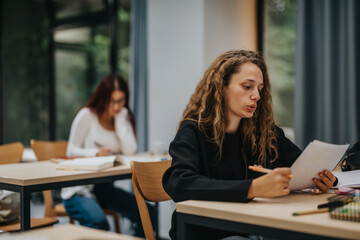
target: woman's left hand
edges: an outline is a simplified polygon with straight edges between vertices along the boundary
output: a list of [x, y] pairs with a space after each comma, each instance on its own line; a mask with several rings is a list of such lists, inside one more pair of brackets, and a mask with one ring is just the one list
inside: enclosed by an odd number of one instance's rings
[[314, 178], [312, 179], [313, 181], [317, 186], [317, 188], [314, 188], [314, 192], [317, 193], [324, 193], [328, 191], [333, 185], [336, 180], [336, 178], [331, 171], [326, 170], [322, 170], [324, 171], [318, 173], [319, 178]]

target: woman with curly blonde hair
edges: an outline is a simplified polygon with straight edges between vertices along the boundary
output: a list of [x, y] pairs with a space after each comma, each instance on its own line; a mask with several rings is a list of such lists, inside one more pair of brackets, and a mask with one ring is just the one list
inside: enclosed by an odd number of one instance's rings
[[[218, 57], [206, 71], [185, 109], [176, 137], [170, 145], [169, 152], [172, 157], [172, 166], [165, 172], [162, 185], [175, 202], [187, 200], [203, 200], [248, 202], [255, 197], [275, 197], [289, 194], [290, 167], [301, 153], [300, 149], [285, 137], [283, 130], [275, 124], [272, 113], [270, 83], [265, 62], [261, 55], [253, 51], [239, 50], [233, 50], [225, 53]], [[319, 174], [319, 179], [313, 179], [320, 191], [326, 191], [332, 186], [336, 179], [330, 171], [325, 170]], [[205, 239], [218, 239], [232, 234], [221, 232], [212, 232], [208, 230], [200, 234]], [[255, 164], [275, 170], [266, 175], [248, 170], [248, 166]], [[176, 215], [174, 212], [170, 234], [172, 239], [176, 239]]]

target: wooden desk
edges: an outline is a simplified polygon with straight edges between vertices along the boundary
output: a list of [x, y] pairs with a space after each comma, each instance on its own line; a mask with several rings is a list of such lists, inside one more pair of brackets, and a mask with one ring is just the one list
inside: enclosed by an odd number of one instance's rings
[[4, 234], [5, 240], [7, 235], [10, 239], [17, 237], [16, 239], [23, 239], [30, 240], [32, 239], [61, 240], [65, 239], [70, 240], [80, 240], [80, 239], [84, 240], [88, 239], [89, 240], [93, 239], [120, 240], [140, 240], [143, 238], [139, 238], [110, 232], [84, 227], [77, 225], [67, 224], [65, 225], [61, 225], [23, 232], [24, 233], [16, 233], [5, 235]]
[[327, 202], [327, 198], [332, 195], [328, 194], [317, 195], [300, 193], [299, 195], [295, 193], [287, 196], [276, 198], [256, 198], [249, 203], [235, 203], [223, 202], [201, 201], [186, 201], [177, 203], [178, 221], [177, 232], [179, 240], [201, 239], [201, 236], [197, 236], [193, 226], [197, 226], [248, 234], [261, 235], [265, 237], [271, 237], [279, 239], [360, 239], [360, 224], [357, 222], [353, 222], [331, 219], [328, 213], [299, 216], [292, 216], [292, 212], [312, 210], [316, 209], [318, 204]]
[[31, 192], [36, 192], [40, 191], [80, 185], [108, 182], [122, 179], [131, 178], [131, 172], [130, 165], [122, 165], [115, 167], [106, 169], [102, 171], [72, 171], [56, 170], [56, 164], [49, 161], [42, 161], [38, 162], [15, 164], [10, 164], [0, 165], [0, 189], [3, 189], [18, 192], [20, 193], [20, 217], [21, 229], [22, 231], [30, 229], [30, 196]]

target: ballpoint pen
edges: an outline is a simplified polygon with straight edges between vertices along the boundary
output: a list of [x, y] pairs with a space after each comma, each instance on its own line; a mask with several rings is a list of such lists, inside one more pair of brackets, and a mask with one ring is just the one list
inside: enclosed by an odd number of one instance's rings
[[[272, 169], [265, 168], [261, 166], [257, 165], [252, 165], [254, 166], [249, 166], [249, 170], [250, 169], [254, 171], [265, 173], [269, 173], [273, 171]], [[294, 176], [295, 175], [290, 175], [292, 174], [288, 175], [289, 178], [293, 178]]]

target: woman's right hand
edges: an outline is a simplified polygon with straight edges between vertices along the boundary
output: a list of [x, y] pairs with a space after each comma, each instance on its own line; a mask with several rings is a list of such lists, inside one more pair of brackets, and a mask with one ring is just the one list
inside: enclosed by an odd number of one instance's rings
[[97, 156], [109, 156], [111, 152], [110, 148], [108, 147], [100, 147], [96, 155]]
[[291, 168], [277, 168], [267, 174], [253, 180], [248, 193], [248, 199], [256, 197], [273, 197], [287, 195], [290, 193], [289, 185], [291, 172]]

